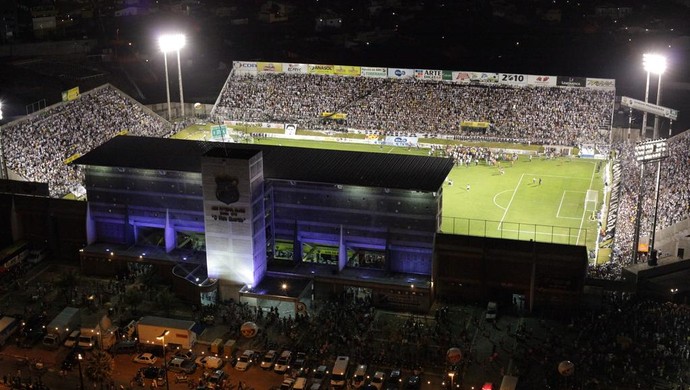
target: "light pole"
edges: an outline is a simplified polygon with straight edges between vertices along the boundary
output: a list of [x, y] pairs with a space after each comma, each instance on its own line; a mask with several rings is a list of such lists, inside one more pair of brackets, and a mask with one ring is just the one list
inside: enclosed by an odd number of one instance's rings
[[167, 62], [167, 53], [173, 51], [177, 51], [178, 76], [180, 92], [181, 116], [184, 117], [184, 103], [182, 79], [181, 73], [180, 50], [186, 45], [186, 38], [184, 34], [164, 34], [159, 37], [159, 46], [164, 55], [164, 59], [166, 76], [166, 86], [168, 109], [168, 119], [171, 120], [171, 108], [170, 97], [169, 80]]
[[[649, 97], [649, 92], [650, 74], [653, 73], [659, 76], [658, 82], [657, 101], [657, 105], [660, 104], [661, 84], [661, 76], [664, 72], [666, 68], [666, 58], [661, 55], [647, 53], [643, 55], [643, 68], [647, 73], [646, 78], [645, 101], [647, 104]], [[641, 135], [643, 140], [646, 134], [647, 116], [646, 110], [643, 114], [643, 119]], [[655, 116], [655, 120], [653, 136], [654, 139], [658, 139], [658, 116]]]
[[166, 351], [165, 337], [169, 334], [169, 330], [166, 329], [161, 335], [156, 338], [162, 340], [163, 354], [163, 364], [164, 368], [165, 376], [166, 389], [169, 390], [168, 372], [167, 368]]
[[81, 361], [83, 360], [83, 357], [81, 353], [80, 352], [77, 356], [78, 367], [79, 369], [80, 389], [80, 390], [84, 390], [83, 374], [82, 373]]

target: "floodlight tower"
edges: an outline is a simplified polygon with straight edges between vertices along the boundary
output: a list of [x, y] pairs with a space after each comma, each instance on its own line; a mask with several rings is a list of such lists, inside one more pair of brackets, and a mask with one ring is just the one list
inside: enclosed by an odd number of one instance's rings
[[184, 103], [180, 56], [180, 50], [186, 45], [186, 38], [184, 34], [164, 34], [159, 37], [159, 46], [164, 55], [166, 82], [166, 87], [168, 110], [168, 119], [171, 120], [171, 109], [170, 96], [169, 81], [167, 61], [167, 53], [173, 51], [177, 52], [178, 75], [180, 92], [181, 116], [184, 117]]
[[639, 252], [638, 248], [639, 244], [640, 226], [642, 210], [644, 169], [646, 162], [657, 162], [657, 170], [655, 190], [655, 200], [653, 224], [649, 245], [649, 255], [650, 253], [649, 265], [656, 265], [656, 255], [654, 246], [658, 207], [661, 161], [669, 156], [667, 140], [663, 139], [658, 139], [638, 143], [635, 148], [635, 155], [636, 159], [640, 164], [640, 185], [638, 195], [633, 253], [633, 259], [636, 264], [639, 259]]
[[[661, 85], [661, 75], [666, 71], [666, 57], [658, 54], [653, 54], [647, 53], [643, 55], [643, 69], [647, 72], [646, 77], [645, 102], [647, 104], [649, 97], [650, 74], [654, 73], [658, 75], [657, 105], [660, 105]], [[644, 112], [642, 125], [641, 138], [643, 139], [646, 134], [647, 116], [647, 112]], [[658, 116], [655, 116], [655, 122], [653, 135], [653, 139], [658, 139]]]

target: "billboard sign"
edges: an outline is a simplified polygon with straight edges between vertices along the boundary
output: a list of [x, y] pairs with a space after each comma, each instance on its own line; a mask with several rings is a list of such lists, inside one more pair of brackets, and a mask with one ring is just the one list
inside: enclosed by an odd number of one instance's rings
[[253, 75], [257, 74], [258, 70], [256, 62], [236, 61], [234, 63], [234, 68], [236, 73], [244, 75], [249, 74]]
[[557, 76], [539, 75], [527, 75], [527, 84], [531, 86], [542, 86], [553, 87], [557, 85]]
[[470, 82], [489, 83], [494, 83], [498, 82], [498, 75], [497, 73], [475, 72], [469, 72]]
[[361, 67], [361, 76], [365, 77], [374, 78], [384, 78], [388, 77], [388, 69], [383, 67]]
[[282, 73], [283, 71], [283, 65], [282, 63], [270, 62], [258, 62], [257, 64], [258, 72], [261, 73]]
[[582, 77], [573, 77], [561, 76], [557, 76], [556, 82], [557, 86], [568, 87], [586, 87], [586, 78]]
[[610, 79], [590, 78], [586, 78], [586, 88], [596, 89], [615, 90], [615, 79]]
[[284, 63], [283, 65], [283, 69], [284, 73], [291, 74], [306, 74], [307, 72], [307, 65], [305, 64], [288, 63]]
[[443, 79], [443, 72], [440, 70], [432, 70], [419, 69], [415, 70], [415, 78], [419, 80], [423, 80], [440, 81]]
[[414, 70], [410, 69], [396, 68], [388, 68], [388, 77], [391, 78], [396, 78], [400, 79], [409, 78], [413, 78], [415, 74]]
[[657, 115], [673, 120], [677, 120], [678, 116], [678, 110], [672, 109], [665, 107], [642, 101], [628, 97], [622, 95], [621, 100], [621, 106], [627, 107], [652, 114]]
[[457, 83], [468, 83], [471, 81], [470, 78], [470, 72], [454, 71], [453, 70], [451, 81]]
[[307, 70], [308, 74], [327, 75], [334, 75], [334, 65], [314, 64], [309, 64]]
[[361, 68], [358, 66], [351, 66], [335, 65], [333, 69], [334, 74], [337, 75], [344, 76], [357, 77], [361, 76]]
[[519, 85], [526, 85], [528, 80], [528, 75], [521, 74], [517, 74], [499, 73], [498, 82], [502, 84]]
[[413, 146], [417, 145], [418, 139], [418, 137], [408, 137], [390, 136], [386, 136], [385, 140], [385, 144], [389, 145], [402, 146]]

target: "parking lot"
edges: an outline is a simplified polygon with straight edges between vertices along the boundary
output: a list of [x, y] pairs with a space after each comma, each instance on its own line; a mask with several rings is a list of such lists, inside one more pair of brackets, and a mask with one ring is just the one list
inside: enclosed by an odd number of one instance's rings
[[[319, 302], [309, 316], [298, 318], [281, 318], [272, 312], [261, 312], [239, 305], [221, 305], [213, 323], [204, 326], [193, 349], [195, 358], [210, 355], [210, 344], [217, 339], [237, 339], [233, 351], [222, 351], [218, 357], [228, 361], [222, 368], [226, 388], [237, 388], [242, 381], [243, 388], [268, 389], [279, 387], [286, 376], [299, 374], [291, 366], [284, 375], [262, 370], [256, 363], [269, 349], [292, 351], [291, 365], [298, 352], [304, 353], [303, 373], [311, 383], [315, 368], [325, 366], [330, 375], [337, 356], [348, 356], [347, 384], [352, 385], [352, 376], [360, 365], [366, 365], [363, 384], [369, 383], [376, 373], [387, 379], [393, 371], [400, 371], [399, 385], [404, 387], [428, 389], [448, 388], [452, 380], [454, 387], [480, 389], [487, 381], [497, 388], [504, 374], [518, 373], [519, 367], [512, 359], [512, 353], [517, 346], [516, 335], [520, 328], [536, 333], [547, 323], [533, 319], [522, 319], [505, 310], [499, 314], [495, 322], [485, 320], [486, 308], [478, 305], [438, 306], [425, 316], [375, 310], [364, 300], [341, 296], [331, 300]], [[77, 388], [79, 384], [78, 366], [61, 373], [62, 363], [69, 353], [67, 348], [47, 349], [39, 342], [26, 349], [10, 342], [0, 352], [0, 376], [10, 379], [19, 375], [23, 383], [40, 381], [51, 389]], [[136, 279], [125, 282], [121, 289], [110, 280], [80, 278], [75, 297], [68, 303], [96, 312], [112, 307], [113, 324], [123, 323], [142, 314], [199, 320], [201, 313], [183, 305], [167, 308], [165, 313], [150, 299], [152, 292], [148, 291], [136, 314], [122, 302], [120, 292], [142, 283]], [[70, 267], [44, 264], [17, 281], [24, 289], [9, 289], [0, 302], [4, 314], [27, 316], [40, 313], [50, 319], [69, 302], [57, 288], [66, 271], [76, 271]], [[114, 355], [113, 386], [138, 387], [141, 382], [135, 380], [137, 372], [143, 365], [132, 361], [138, 352], [128, 351]], [[173, 388], [188, 388], [211, 376], [212, 370], [197, 369], [181, 381], [175, 382], [176, 373], [170, 372], [168, 387]], [[238, 324], [252, 320], [260, 326], [258, 337], [247, 339], [240, 335]], [[232, 367], [245, 349], [256, 351], [255, 358], [243, 372]], [[449, 368], [445, 352], [452, 347], [460, 348], [463, 356], [455, 366]], [[152, 348], [149, 352], [161, 356], [162, 348]], [[143, 385], [150, 388], [152, 379], [145, 378]], [[168, 359], [174, 351], [168, 351]]]

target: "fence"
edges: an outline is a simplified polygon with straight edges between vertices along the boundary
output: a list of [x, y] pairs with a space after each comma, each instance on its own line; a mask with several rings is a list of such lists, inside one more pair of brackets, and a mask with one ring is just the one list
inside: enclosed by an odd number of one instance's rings
[[485, 237], [501, 238], [528, 241], [545, 242], [561, 244], [580, 245], [584, 245], [591, 249], [595, 248], [597, 236], [584, 228], [580, 228], [522, 223], [473, 219], [454, 217], [443, 217], [442, 220], [441, 230], [443, 233]]

